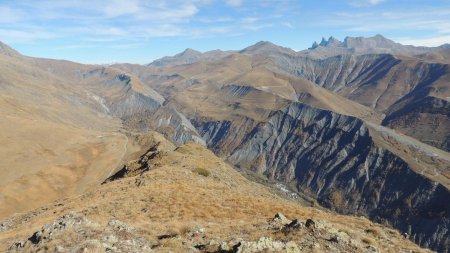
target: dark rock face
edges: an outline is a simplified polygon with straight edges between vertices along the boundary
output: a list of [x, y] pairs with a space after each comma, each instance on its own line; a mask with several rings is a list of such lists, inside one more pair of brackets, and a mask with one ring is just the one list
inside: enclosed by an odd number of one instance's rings
[[122, 118], [124, 125], [128, 128], [133, 130], [145, 132], [152, 129], [161, 133], [177, 145], [181, 145], [187, 142], [192, 141], [204, 145], [206, 145], [203, 139], [199, 135], [196, 129], [186, 117], [175, 109], [169, 106], [163, 106], [155, 110], [143, 110], [140, 112]]
[[226, 120], [224, 121], [216, 121], [202, 120], [198, 119], [193, 121], [194, 127], [195, 125], [200, 135], [205, 141], [207, 146], [217, 154], [224, 156], [228, 156], [231, 150], [235, 150], [246, 135], [249, 132], [255, 127], [257, 123], [253, 120], [249, 118], [242, 118], [241, 120], [231, 121]]
[[383, 121], [382, 124], [391, 128], [395, 129], [435, 147], [448, 151], [450, 151], [450, 124], [450, 102], [434, 97], [429, 96], [422, 99], [417, 100], [394, 109]]
[[231, 138], [236, 138], [235, 130], [230, 131], [231, 123], [206, 123], [200, 133], [213, 149], [228, 150], [228, 160], [239, 167], [253, 170], [287, 183], [295, 183], [299, 190], [316, 197], [321, 204], [343, 213], [360, 214], [381, 222], [386, 221], [402, 231], [408, 233], [411, 239], [423, 246], [445, 251], [449, 246], [448, 242], [450, 222], [450, 192], [444, 187], [414, 172], [408, 164], [387, 150], [376, 146], [371, 137], [367, 128], [361, 120], [314, 108], [298, 103], [294, 103], [281, 111], [275, 112], [268, 120], [243, 134], [245, 128], [241, 126], [241, 137], [233, 140], [241, 144], [235, 147], [224, 144]]
[[[448, 78], [449, 71], [448, 65], [415, 61], [407, 61], [390, 54], [374, 54], [364, 55], [344, 54], [326, 58], [327, 59], [315, 59], [303, 56], [283, 54], [272, 55], [272, 58], [276, 63], [273, 70], [279, 72], [283, 72], [293, 76], [304, 78], [354, 101], [375, 109], [380, 112], [390, 111], [390, 105], [393, 105], [400, 99], [406, 98], [414, 94], [424, 97], [432, 91], [439, 92], [434, 86], [442, 78]], [[443, 85], [438, 89], [446, 89]]]

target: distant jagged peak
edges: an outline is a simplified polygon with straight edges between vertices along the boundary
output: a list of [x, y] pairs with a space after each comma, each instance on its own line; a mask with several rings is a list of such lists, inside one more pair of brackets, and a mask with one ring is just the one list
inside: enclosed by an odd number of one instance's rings
[[320, 46], [323, 47], [334, 48], [338, 47], [347, 48], [366, 48], [364, 47], [388, 48], [396, 46], [402, 46], [400, 44], [388, 39], [381, 35], [379, 34], [372, 37], [351, 37], [347, 36], [342, 42], [331, 35], [327, 40], [323, 36], [320, 43], [314, 42], [310, 49], [314, 49]]
[[373, 48], [392, 48], [397, 47], [402, 45], [384, 37], [384, 36], [378, 34], [374, 36], [366, 38], [364, 37], [346, 37], [344, 40], [343, 46], [347, 48], [364, 48], [368, 47]]
[[273, 48], [277, 48], [278, 46], [268, 41], [260, 41], [256, 43], [255, 44], [245, 48], [242, 50], [240, 51], [243, 52], [248, 52], [262, 49]]
[[445, 44], [438, 47], [429, 47], [406, 45], [398, 43], [379, 34], [377, 34], [371, 37], [346, 37], [342, 42], [332, 36], [328, 40], [323, 37], [320, 43], [315, 42], [309, 49], [301, 51], [296, 54], [315, 58], [322, 59], [339, 55], [350, 55], [354, 54], [358, 55], [367, 54], [385, 54], [400, 55], [414, 57], [428, 53], [447, 50], [450, 46], [450, 44]]
[[166, 56], [156, 60], [149, 64], [149, 66], [153, 66], [160, 67], [170, 65], [176, 65], [187, 64], [192, 63], [198, 60], [203, 54], [200, 52], [190, 48], [188, 48], [184, 50], [184, 51], [173, 56]]
[[203, 60], [216, 60], [224, 58], [235, 51], [223, 51], [218, 49], [205, 52], [198, 51], [191, 48], [188, 48], [183, 51], [173, 56], [166, 56], [156, 60], [147, 65], [152, 66], [159, 67], [172, 65], [173, 66], [178, 65], [191, 64]]
[[191, 48], [186, 48], [184, 51], [174, 56], [184, 56], [189, 57], [202, 55], [202, 53], [198, 51]]
[[317, 42], [318, 41], [314, 41], [311, 47], [307, 49], [313, 50], [311, 49], [315, 49], [320, 46], [319, 45]]
[[330, 36], [328, 40], [326, 40], [323, 36], [321, 43], [318, 45], [325, 47], [337, 47], [341, 46], [342, 42], [335, 38], [336, 37]]
[[0, 41], [0, 53], [1, 55], [14, 56], [20, 56], [20, 53], [15, 50], [6, 44]]
[[342, 44], [342, 42], [335, 38], [336, 37], [330, 36], [327, 42], [327, 45], [330, 46], [338, 46]]
[[296, 52], [292, 49], [280, 46], [268, 41], [259, 41], [259, 42], [240, 51], [240, 53], [245, 54], [261, 54], [280, 53], [295, 54]]
[[332, 36], [330, 36], [327, 41], [324, 36], [319, 44], [315, 41], [309, 49], [311, 50], [314, 49], [318, 48], [319, 46], [324, 47], [340, 47], [342, 46], [342, 42], [334, 37]]

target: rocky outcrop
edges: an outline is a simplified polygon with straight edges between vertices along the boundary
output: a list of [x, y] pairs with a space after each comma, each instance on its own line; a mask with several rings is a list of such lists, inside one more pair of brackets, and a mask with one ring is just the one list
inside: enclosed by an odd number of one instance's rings
[[[112, 219], [104, 225], [87, 218], [83, 213], [71, 212], [44, 226], [40, 230], [33, 233], [28, 239], [14, 242], [6, 252], [38, 252], [42, 251], [61, 252], [179, 252], [208, 252], [239, 253], [280, 252], [293, 253], [322, 251], [331, 252], [381, 252], [377, 247], [377, 242], [388, 243], [398, 242], [400, 235], [394, 231], [384, 230], [380, 227], [368, 227], [364, 230], [358, 231], [362, 234], [355, 237], [355, 231], [342, 229], [329, 222], [318, 219], [308, 219], [304, 221], [295, 220], [291, 221], [280, 214], [267, 223], [260, 223], [252, 225], [262, 236], [257, 239], [241, 238], [212, 238], [206, 229], [200, 226], [189, 227], [182, 233], [169, 232], [158, 236], [155, 241], [145, 236], [145, 232], [116, 219]], [[287, 220], [287, 224], [276, 223], [279, 216], [283, 216]], [[399, 252], [410, 252], [406, 247]], [[388, 234], [392, 238], [387, 238]]]
[[106, 226], [101, 225], [88, 219], [82, 213], [71, 212], [54, 221], [53, 223], [45, 225], [40, 230], [33, 233], [27, 240], [15, 242], [9, 249], [8, 252], [39, 252], [43, 251], [58, 252], [150, 252], [152, 244], [144, 237], [139, 236], [135, 229], [118, 220], [110, 220]]
[[131, 130], [146, 132], [150, 130], [154, 130], [161, 133], [177, 145], [180, 145], [185, 143], [191, 141], [204, 145], [206, 145], [204, 140], [200, 136], [195, 128], [189, 120], [181, 113], [176, 110], [176, 109], [169, 106], [164, 106], [155, 111], [144, 110], [122, 118], [125, 126]]
[[158, 134], [154, 133], [150, 137], [151, 143], [148, 144], [150, 148], [138, 159], [127, 162], [121, 169], [111, 176], [104, 181], [103, 184], [109, 182], [129, 177], [137, 176], [151, 169], [154, 165], [158, 163], [158, 159], [166, 154], [171, 151], [175, 150], [176, 146], [171, 143]]
[[[373, 239], [364, 238], [362, 244], [353, 238], [346, 232], [333, 226], [332, 224], [322, 220], [307, 219], [306, 221], [299, 221], [298, 219], [288, 220], [283, 214], [279, 213], [268, 223], [265, 229], [272, 232], [271, 236], [260, 237], [258, 240], [241, 240], [233, 246], [233, 242], [223, 243], [220, 248], [223, 252], [239, 252], [243, 253], [262, 252], [286, 252], [291, 253], [324, 251], [329, 252], [380, 252], [379, 249], [370, 243]], [[376, 231], [377, 234], [382, 232], [377, 229], [366, 229], [369, 231]], [[380, 237], [380, 234], [375, 235]]]
[[[409, 234], [411, 239], [424, 246], [444, 251], [448, 245], [450, 221], [450, 204], [445, 200], [450, 198], [450, 191], [443, 186], [428, 179], [412, 170], [409, 165], [391, 152], [376, 145], [373, 141], [367, 128], [361, 120], [319, 109], [298, 103], [294, 103], [281, 111], [275, 112], [267, 121], [258, 125], [240, 140], [240, 145], [229, 152], [228, 160], [239, 167], [259, 172], [269, 177], [297, 185], [298, 189], [318, 199], [321, 204], [341, 212], [365, 215], [374, 220], [389, 222], [400, 230]], [[226, 124], [215, 128], [216, 132], [204, 136], [214, 136], [215, 142], [208, 142], [214, 149], [214, 143], [223, 143], [224, 141], [216, 137], [229, 138], [231, 134], [218, 134], [218, 132], [228, 133], [222, 129]]]

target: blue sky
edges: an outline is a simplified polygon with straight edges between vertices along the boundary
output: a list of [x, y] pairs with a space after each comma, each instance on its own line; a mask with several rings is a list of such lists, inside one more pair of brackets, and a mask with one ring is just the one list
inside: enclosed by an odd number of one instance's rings
[[200, 0], [38, 0], [0, 0], [0, 41], [7, 43], [22, 53], [30, 56], [65, 59], [86, 63], [105, 63], [120, 62], [147, 63], [162, 56], [175, 54], [189, 47], [202, 51], [217, 49], [241, 49], [262, 40], [272, 41], [277, 44], [299, 50], [308, 48], [314, 40], [332, 36], [342, 40], [346, 36], [370, 36], [381, 34], [396, 41], [408, 44], [428, 46], [435, 46], [450, 42], [450, 0]]

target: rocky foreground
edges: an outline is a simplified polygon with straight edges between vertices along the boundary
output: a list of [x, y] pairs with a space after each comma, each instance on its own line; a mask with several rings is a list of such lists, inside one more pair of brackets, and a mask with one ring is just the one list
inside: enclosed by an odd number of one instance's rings
[[177, 148], [158, 134], [152, 133], [154, 142], [146, 154], [137, 160], [130, 162], [97, 189], [75, 198], [61, 200], [28, 213], [17, 215], [0, 222], [0, 252], [211, 252], [418, 252], [430, 252], [417, 246], [395, 230], [369, 221], [365, 218], [339, 215], [317, 208], [303, 206], [298, 202], [278, 196], [265, 186], [249, 181], [203, 146], [190, 143]]

